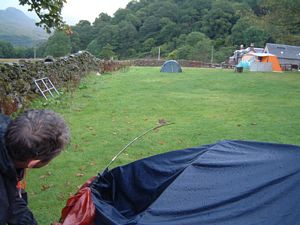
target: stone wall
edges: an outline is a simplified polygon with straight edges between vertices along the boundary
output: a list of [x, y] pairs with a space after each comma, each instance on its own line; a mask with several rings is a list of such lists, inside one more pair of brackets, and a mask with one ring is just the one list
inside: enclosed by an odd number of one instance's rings
[[114, 61], [107, 61], [99, 60], [87, 51], [83, 51], [81, 52], [57, 59], [53, 59], [49, 58], [41, 60], [20, 60], [19, 63], [4, 63], [0, 64], [0, 112], [8, 115], [23, 107], [31, 100], [35, 97], [40, 94], [34, 82], [35, 79], [46, 77], [50, 79], [57, 89], [61, 89], [65, 87], [75, 86], [79, 84], [81, 78], [90, 72], [94, 71], [100, 73], [118, 70], [128, 65], [128, 62]]
[[[37, 60], [21, 60], [17, 63], [4, 63], [0, 64], [0, 112], [8, 115], [26, 106], [28, 102], [37, 96], [41, 95], [34, 82], [35, 79], [47, 77], [50, 79], [57, 89], [76, 87], [79, 83], [82, 77], [93, 71], [101, 73], [116, 71], [131, 65], [138, 66], [161, 66], [166, 60], [144, 59], [125, 61], [108, 61], [100, 60], [85, 50], [81, 52], [57, 59], [49, 58]], [[207, 67], [205, 68], [219, 67], [219, 64], [204, 63], [199, 61], [183, 60], [178, 60], [181, 66], [186, 67]]]

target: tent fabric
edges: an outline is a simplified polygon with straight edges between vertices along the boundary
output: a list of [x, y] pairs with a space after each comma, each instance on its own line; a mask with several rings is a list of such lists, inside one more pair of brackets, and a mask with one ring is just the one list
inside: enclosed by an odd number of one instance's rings
[[222, 141], [215, 144], [169, 152], [136, 161], [127, 165], [104, 171], [97, 176], [90, 186], [92, 197], [96, 212], [94, 225], [131, 225], [135, 224], [142, 225], [196, 225], [200, 224], [215, 225], [250, 225], [257, 224], [261, 225], [300, 224], [300, 146], [244, 141]]
[[73, 196], [69, 198], [67, 202], [65, 207], [62, 210], [61, 215], [60, 224], [67, 225], [91, 225], [94, 223], [95, 217], [95, 206], [92, 199], [91, 190], [89, 186], [91, 183], [95, 178], [96, 177], [93, 177], [80, 187], [79, 191]]
[[272, 67], [272, 63], [266, 62], [267, 63], [257, 62], [253, 62], [254, 63], [251, 63], [249, 68], [250, 70], [251, 71], [256, 72], [260, 71], [258, 72], [271, 72], [273, 71]]
[[263, 57], [262, 58], [261, 62], [264, 63], [272, 63], [272, 67], [273, 71], [280, 72], [282, 72], [282, 70], [280, 66], [279, 60], [278, 60], [277, 56], [273, 56], [275, 55], [271, 56]]
[[[241, 63], [240, 61], [241, 66], [245, 69], [250, 69], [250, 71], [264, 71], [262, 72], [269, 71], [282, 72], [282, 71], [279, 60], [278, 60], [277, 56], [267, 53], [246, 53], [242, 58]], [[269, 69], [269, 65], [262, 65], [265, 63], [272, 63], [271, 70]], [[254, 64], [256, 65], [251, 65]]]
[[165, 62], [162, 66], [160, 72], [164, 72], [175, 73], [182, 72], [182, 70], [180, 65], [177, 61], [173, 60], [169, 60]]
[[250, 53], [252, 56], [261, 57], [275, 56], [275, 55], [268, 53]]
[[239, 67], [243, 67], [245, 69], [249, 69], [250, 67], [250, 63], [247, 61], [240, 61], [238, 65], [236, 66]]

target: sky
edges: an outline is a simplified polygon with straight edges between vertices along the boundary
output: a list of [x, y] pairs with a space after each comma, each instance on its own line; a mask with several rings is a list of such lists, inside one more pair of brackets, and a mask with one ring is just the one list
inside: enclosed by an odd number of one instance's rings
[[[114, 12], [121, 8], [125, 8], [130, 0], [67, 0], [67, 2], [64, 6], [62, 10], [62, 16], [64, 20], [70, 25], [74, 25], [80, 20], [87, 20], [92, 23], [98, 15], [102, 12], [106, 13], [111, 16], [113, 16]], [[38, 20], [35, 14], [27, 11], [28, 7], [20, 6], [18, 0], [0, 0], [0, 10], [5, 9], [9, 7], [14, 7], [19, 9], [23, 11], [27, 15], [33, 19]]]

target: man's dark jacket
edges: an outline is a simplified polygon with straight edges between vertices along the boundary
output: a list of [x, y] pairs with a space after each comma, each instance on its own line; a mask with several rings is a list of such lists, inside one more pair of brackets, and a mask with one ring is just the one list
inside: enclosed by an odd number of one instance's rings
[[32, 225], [37, 224], [31, 212], [27, 206], [26, 202], [23, 198], [19, 197], [17, 187], [17, 173], [15, 168], [8, 154], [6, 149], [4, 140], [4, 136], [7, 126], [10, 121], [10, 118], [0, 113], [0, 225], [6, 225], [4, 224], [15, 225]]

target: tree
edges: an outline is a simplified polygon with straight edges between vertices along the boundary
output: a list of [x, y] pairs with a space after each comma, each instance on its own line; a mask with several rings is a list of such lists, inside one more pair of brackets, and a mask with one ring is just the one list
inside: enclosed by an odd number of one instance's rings
[[97, 35], [102, 28], [108, 25], [111, 25], [112, 23], [112, 16], [111, 18], [108, 14], [104, 13], [100, 13], [98, 17], [95, 20], [92, 25], [92, 33], [91, 37], [92, 35], [95, 39]]
[[261, 28], [257, 26], [254, 25], [249, 27], [244, 31], [244, 42], [247, 47], [248, 44], [248, 46], [252, 43], [253, 43], [258, 47], [264, 47], [265, 45], [271, 37], [268, 33], [267, 33]]
[[149, 7], [151, 7], [151, 11], [152, 11], [154, 16], [158, 18], [168, 18], [172, 21], [176, 22], [178, 18], [177, 17], [179, 9], [178, 9], [177, 5], [170, 1], [164, 0], [166, 1], [158, 1], [150, 5]]
[[93, 39], [95, 40], [91, 41], [87, 47], [87, 50], [94, 55], [94, 56], [99, 57], [100, 51], [101, 51], [103, 46], [100, 46], [98, 43], [97, 39]]
[[19, 0], [20, 4], [22, 5], [26, 5], [30, 6], [29, 12], [30, 11], [34, 11], [39, 18], [41, 20], [36, 24], [39, 26], [43, 27], [46, 31], [50, 33], [52, 28], [62, 29], [66, 26], [61, 15], [61, 11], [63, 6], [66, 1], [66, 0], [35, 0]]
[[115, 52], [114, 53], [113, 48], [110, 44], [106, 44], [102, 49], [99, 54], [99, 58], [107, 60], [115, 58], [117, 56]]
[[130, 14], [130, 10], [126, 9], [123, 9], [121, 8], [117, 10], [114, 14], [113, 23], [115, 24], [120, 23], [120, 22], [125, 20], [127, 16], [128, 15]]
[[157, 20], [157, 18], [153, 16], [148, 16], [145, 21], [141, 27], [140, 30], [140, 34], [142, 39], [144, 40], [148, 38], [152, 37], [159, 32], [160, 28], [159, 20]]
[[265, 7], [266, 11], [266, 15], [264, 19], [267, 19], [270, 24], [272, 25], [279, 26], [283, 28], [288, 32], [294, 34], [298, 34], [300, 31], [300, 1], [298, 0], [280, 0], [282, 1], [274, 0], [266, 0], [261, 3], [262, 7]]
[[90, 43], [87, 47], [87, 50], [91, 52], [93, 54], [98, 57], [103, 47], [109, 44], [113, 47], [113, 49], [117, 47], [118, 43], [118, 26], [116, 25], [105, 25], [104, 27], [100, 27], [97, 31], [98, 31], [96, 38], [92, 41]]
[[231, 35], [230, 38], [232, 42], [232, 44], [238, 46], [242, 44], [246, 46], [248, 46], [252, 43], [253, 43], [258, 47], [263, 47], [267, 41], [268, 41], [272, 38], [270, 34], [261, 27], [253, 20], [249, 18], [242, 18], [238, 20], [238, 21], [233, 27], [231, 31]]
[[71, 53], [74, 53], [78, 52], [81, 48], [80, 37], [78, 33], [79, 32], [73, 31], [72, 35], [70, 36], [71, 46]]
[[137, 0], [131, 0], [127, 5], [127, 7], [128, 9], [136, 12], [137, 11], [142, 7], [144, 6]]
[[90, 42], [93, 40], [92, 29], [93, 29], [89, 21], [85, 20], [81, 20], [71, 29], [73, 30], [73, 34], [70, 36], [72, 37], [74, 33], [74, 32], [78, 32], [77, 33], [79, 37], [79, 46], [78, 44], [79, 50], [85, 50]]
[[2, 41], [0, 41], [0, 58], [13, 58], [15, 53], [14, 50], [14, 48], [12, 44], [8, 42]]
[[213, 6], [213, 8], [209, 11], [207, 13], [203, 18], [203, 26], [201, 30], [203, 32], [209, 37], [212, 38], [223, 38], [230, 33], [230, 31], [232, 27], [236, 22], [238, 18], [235, 14], [234, 8], [233, 7], [229, 2], [225, 4], [221, 1], [217, 1]]
[[179, 48], [175, 52], [178, 59], [198, 60], [206, 62], [209, 62], [210, 60], [212, 44], [211, 40], [204, 34], [199, 32], [191, 32], [190, 34], [186, 35], [182, 35], [178, 38], [181, 40], [177, 43], [181, 43]]
[[177, 25], [176, 24], [176, 23], [165, 17], [161, 19], [160, 20], [160, 26], [162, 27], [160, 31], [158, 37], [157, 35], [158, 43], [158, 44], [162, 44], [166, 42], [170, 41], [179, 34], [180, 34], [180, 30], [179, 30]]
[[214, 54], [214, 60], [212, 61], [219, 63], [228, 61], [229, 58], [236, 49], [234, 46], [228, 46], [226, 47], [222, 47], [215, 51]]
[[[213, 45], [217, 61], [222, 60], [232, 47], [242, 44], [247, 45], [254, 42], [256, 46], [263, 47], [265, 42], [277, 42], [288, 44], [300, 45], [300, 1], [290, 0], [169, 0], [162, 1], [158, 0], [131, 0], [126, 8], [117, 10], [112, 17], [104, 13], [100, 14], [91, 25], [88, 21], [81, 21], [72, 28], [74, 33], [70, 37], [72, 45], [72, 53], [81, 49], [88, 49], [92, 54], [99, 56], [105, 46], [111, 45], [112, 51], [121, 58], [142, 57], [153, 55], [156, 57], [159, 46], [162, 56], [178, 57], [210, 61], [211, 47]], [[40, 1], [34, 0], [22, 1], [29, 3], [36, 2], [43, 3], [46, 9], [50, 5], [56, 5], [63, 0]], [[38, 52], [46, 52], [46, 46], [41, 46]]]
[[46, 44], [45, 56], [46, 55], [50, 55], [54, 57], [57, 57], [64, 56], [70, 53], [71, 51], [71, 44], [69, 36], [68, 36], [63, 32], [59, 31], [55, 31], [53, 35], [49, 38]]
[[246, 17], [247, 18], [242, 18], [238, 20], [236, 24], [232, 27], [231, 31], [231, 35], [230, 38], [232, 42], [233, 45], [237, 45], [238, 46], [242, 44], [246, 45], [244, 38], [244, 31], [253, 24], [253, 21]]
[[136, 29], [140, 29], [139, 28], [141, 25], [141, 20], [136, 16], [132, 14], [127, 14], [125, 20], [134, 25]]
[[118, 37], [117, 50], [120, 54], [121, 57], [126, 57], [130, 56], [130, 51], [129, 53], [128, 49], [134, 48], [137, 43], [137, 31], [134, 25], [126, 21], [121, 21], [123, 22], [119, 23]]
[[153, 38], [150, 38], [146, 39], [142, 46], [142, 51], [145, 52], [149, 52], [154, 46], [155, 48], [155, 39]]
[[96, 28], [100, 28], [100, 27], [108, 24], [111, 23], [112, 19], [108, 14], [104, 13], [100, 13], [98, 17], [97, 17], [93, 23], [93, 27]]
[[278, 42], [295, 45], [300, 45], [300, 0], [283, 0], [279, 1], [275, 0], [265, 0], [261, 2], [261, 7], [265, 9], [265, 14], [262, 18], [266, 24], [266, 29], [275, 37]]
[[14, 57], [19, 58], [33, 58], [34, 56], [34, 49], [32, 48], [16, 47], [14, 49], [15, 55], [14, 53]]
[[[194, 60], [199, 60], [205, 62], [210, 62], [212, 44], [211, 40], [206, 36], [202, 33], [198, 32], [194, 32], [190, 34], [189, 34], [187, 38], [187, 43], [190, 44], [191, 48], [190, 54], [187, 59]], [[197, 35], [193, 34], [196, 33], [197, 33]], [[195, 37], [196, 35], [197, 39]]]

